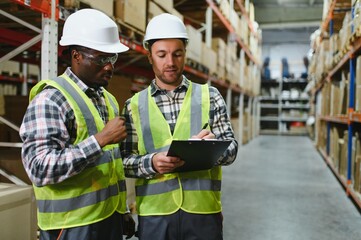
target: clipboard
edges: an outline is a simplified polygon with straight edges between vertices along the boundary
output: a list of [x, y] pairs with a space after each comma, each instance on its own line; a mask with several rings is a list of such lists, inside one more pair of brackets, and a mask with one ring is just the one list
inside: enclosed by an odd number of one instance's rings
[[168, 151], [167, 156], [176, 156], [181, 158], [185, 163], [184, 165], [176, 169], [175, 168], [175, 172], [182, 172], [203, 170], [210, 169], [214, 166], [216, 162], [226, 150], [230, 144], [232, 140], [202, 139], [190, 139], [188, 140], [173, 140]]

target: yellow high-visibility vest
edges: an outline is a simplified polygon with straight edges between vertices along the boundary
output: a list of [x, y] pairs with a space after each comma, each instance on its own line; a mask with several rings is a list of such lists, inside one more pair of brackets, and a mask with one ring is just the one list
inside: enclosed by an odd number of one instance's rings
[[[136, 205], [139, 216], [164, 215], [172, 214], [180, 209], [190, 213], [205, 214], [216, 213], [221, 211], [221, 182], [222, 174], [220, 165], [208, 170], [178, 173], [160, 174], [151, 179], [136, 179]], [[190, 137], [199, 133], [204, 123], [209, 121], [210, 100], [208, 86], [194, 83], [190, 83], [178, 116], [173, 135], [171, 133], [169, 125], [152, 97], [150, 93], [150, 87], [134, 95], [131, 100], [131, 110], [136, 131], [139, 139], [138, 144], [138, 150], [140, 155], [163, 151], [167, 151], [173, 139], [189, 139]]]
[[[98, 160], [94, 162], [94, 166], [89, 166], [79, 174], [72, 177], [60, 183], [39, 187], [34, 186], [34, 190], [38, 207], [38, 225], [42, 230], [61, 229], [86, 225], [100, 221], [110, 216], [116, 211], [122, 213], [126, 213], [126, 195], [125, 178], [122, 161], [118, 144], [113, 144], [103, 147], [103, 154]], [[77, 136], [74, 145], [95, 134], [104, 128], [104, 124], [97, 110], [90, 99], [66, 74], [53, 80], [43, 80], [33, 87], [30, 93], [30, 101], [47, 86], [51, 86], [57, 89], [64, 95], [74, 112], [77, 126]], [[117, 102], [114, 97], [104, 89], [104, 95], [106, 104], [109, 114], [109, 119], [112, 119], [119, 114], [119, 107]]]

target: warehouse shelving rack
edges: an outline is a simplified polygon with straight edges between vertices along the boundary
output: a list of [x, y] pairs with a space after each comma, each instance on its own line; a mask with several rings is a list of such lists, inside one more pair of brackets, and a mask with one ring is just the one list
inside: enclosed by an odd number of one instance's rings
[[[305, 135], [306, 131], [305, 124], [307, 120], [306, 112], [309, 110], [309, 97], [301, 96], [308, 82], [304, 79], [300, 78], [299, 79], [285, 78], [280, 79], [266, 80], [261, 81], [261, 87], [266, 95], [261, 95], [260, 99], [261, 105], [260, 103], [261, 112], [260, 116], [261, 126], [260, 134], [298, 135]], [[294, 88], [297, 89], [297, 96], [283, 96], [283, 91], [289, 91]], [[299, 126], [291, 126], [293, 125], [301, 125]]]
[[[63, 21], [69, 12], [60, 5], [58, 0], [0, 0], [0, 4], [17, 4], [28, 11], [19, 13], [20, 17], [12, 16], [3, 10], [0, 10], [0, 16], [6, 16], [25, 27], [17, 30], [2, 28], [0, 26], [0, 63], [11, 59], [23, 63], [22, 68], [22, 77], [6, 76], [0, 76], [0, 82], [11, 82], [17, 84], [22, 84], [23, 88], [22, 95], [28, 94], [28, 85], [32, 86], [35, 82], [29, 80], [26, 63], [30, 63], [40, 65], [41, 72], [37, 80], [51, 78], [57, 76], [58, 68], [62, 61], [67, 62], [61, 57], [62, 48], [58, 46], [58, 33], [62, 26]], [[249, 111], [251, 115], [255, 116], [255, 121], [251, 122], [249, 117], [248, 124], [248, 133], [251, 133], [254, 138], [257, 134], [258, 124], [256, 124], [259, 113], [257, 98], [254, 94], [243, 89], [239, 85], [223, 81], [191, 67], [188, 65], [185, 66], [185, 74], [189, 74], [201, 83], [207, 83], [216, 86], [225, 97], [230, 115], [239, 114], [239, 126], [243, 127], [243, 121], [242, 114], [244, 110]], [[127, 73], [131, 74], [135, 73], [152, 79], [151, 69], [146, 59], [146, 53], [139, 42], [133, 40], [126, 36], [121, 35], [120, 40], [131, 49], [127, 54], [121, 54], [115, 68], [115, 72]], [[240, 55], [246, 55], [250, 61], [257, 65], [257, 60], [239, 38], [239, 43], [241, 47]], [[11, 181], [19, 185], [26, 184], [26, 183], [0, 168], [0, 173]], [[35, 27], [20, 19], [26, 15], [30, 15], [41, 21], [35, 23]], [[0, 122], [6, 123], [10, 127], [17, 131], [19, 130], [17, 126], [0, 116]], [[21, 147], [22, 143], [12, 143], [0, 145], [6, 147]], [[23, 52], [28, 49], [31, 56], [22, 55]], [[208, 14], [213, 11], [218, 12], [217, 8], [209, 9]], [[241, 130], [239, 140], [242, 143], [242, 133], [246, 131]], [[224, 19], [224, 24], [226, 27], [229, 23]], [[211, 26], [211, 19], [206, 26]], [[240, 99], [232, 106], [235, 99]], [[9, 45], [13, 50], [7, 51]], [[32, 55], [31, 54], [40, 52], [40, 54]], [[250, 29], [253, 25], [249, 22]], [[7, 46], [4, 48], [4, 42]], [[237, 0], [238, 4], [242, 3]]]
[[[258, 97], [251, 93], [239, 87], [244, 81], [242, 73], [239, 80], [239, 84], [235, 84], [226, 82], [211, 76], [204, 76], [209, 79], [209, 83], [215, 86], [219, 89], [225, 89], [220, 93], [225, 92], [224, 96], [227, 103], [229, 116], [236, 117], [238, 114], [238, 120], [239, 138], [239, 142], [244, 142], [242, 134], [245, 130], [247, 134], [251, 133], [248, 138], [253, 138], [259, 134], [259, 111], [260, 113]], [[213, 0], [206, 0], [208, 6], [205, 12], [205, 17], [206, 21], [205, 25], [205, 38], [206, 44], [209, 48], [211, 44], [213, 21], [219, 20], [221, 25], [223, 25], [230, 35], [235, 38], [241, 49], [239, 55], [248, 57], [248, 59], [260, 68], [258, 60], [244, 43], [240, 37], [235, 35], [235, 31], [228, 19], [227, 20]], [[240, 0], [236, 0], [237, 6], [240, 8], [248, 23], [248, 27], [253, 35], [256, 35], [253, 26], [243, 5]], [[251, 116], [255, 116], [253, 122], [251, 117], [246, 120], [243, 120], [243, 110], [247, 111]], [[232, 111], [232, 103], [234, 102], [234, 98], [239, 99], [238, 104], [238, 110]], [[235, 1], [230, 0], [230, 4], [232, 7]], [[215, 13], [216, 17], [215, 19], [212, 13]], [[194, 5], [191, 8], [193, 12]], [[244, 121], [248, 121], [245, 125]], [[193, 1], [192, 4], [196, 4]]]
[[279, 80], [275, 79], [269, 80], [261, 80], [261, 95], [259, 99], [260, 103], [260, 134], [279, 134], [280, 117], [281, 109], [281, 94], [282, 84]]
[[[354, 30], [352, 26], [353, 35], [350, 39], [350, 46], [346, 48], [347, 50], [334, 66], [328, 71], [315, 87], [312, 92], [316, 99], [317, 99], [322, 89], [328, 84], [330, 84], [338, 78], [339, 74], [342, 70], [349, 69], [350, 78], [349, 78], [347, 102], [348, 102], [347, 110], [345, 114], [329, 116], [315, 116], [319, 119], [318, 133], [318, 137], [316, 137], [316, 143], [324, 142], [316, 147], [325, 161], [345, 190], [347, 194], [359, 209], [361, 209], [361, 197], [360, 193], [355, 191], [353, 187], [353, 175], [355, 172], [355, 156], [353, 156], [354, 141], [355, 133], [360, 131], [361, 117], [361, 113], [355, 111], [355, 88], [356, 56], [360, 56], [361, 44], [361, 37], [355, 35]], [[326, 18], [321, 26], [321, 31], [327, 31], [327, 26], [330, 37], [334, 33], [335, 23], [339, 25], [345, 15], [344, 11], [349, 10], [353, 11], [353, 6], [351, 9], [350, 1], [341, 1], [333, 0], [330, 5], [329, 11]], [[332, 129], [336, 129], [336, 131], [347, 131], [347, 135], [343, 138], [347, 140], [346, 153], [346, 167], [345, 172], [341, 172], [341, 165], [337, 166], [333, 160], [331, 152], [331, 144], [334, 144], [335, 140], [330, 138]], [[338, 19], [334, 19], [336, 14], [338, 14]]]
[[[36, 81], [32, 80], [29, 82], [29, 76], [27, 76], [27, 63], [40, 64], [41, 73], [37, 80], [56, 76], [59, 66], [63, 60], [61, 55], [62, 49], [58, 44], [58, 32], [60, 32], [64, 20], [70, 12], [61, 5], [61, 1], [57, 0], [35, 0], [31, 1], [21, 0], [2, 0], [0, 4], [11, 4], [21, 6], [22, 16], [27, 15], [37, 19], [41, 19], [41, 26], [38, 21], [34, 26], [30, 24], [18, 17], [13, 16], [1, 9], [0, 15], [10, 18], [23, 26], [17, 31], [12, 29], [0, 28], [0, 47], [2, 43], [10, 45], [15, 49], [8, 53], [4, 47], [0, 52], [0, 63], [12, 59], [19, 62], [23, 62], [23, 72], [21, 77], [5, 76], [1, 76], [0, 81], [5, 81], [12, 82], [17, 84], [22, 83], [22, 94], [27, 95], [29, 84], [32, 86]], [[243, 132], [250, 132], [252, 138], [258, 135], [259, 127], [259, 103], [258, 96], [240, 87], [243, 80], [241, 76], [240, 84], [236, 84], [221, 80], [186, 64], [184, 73], [188, 74], [198, 82], [211, 84], [218, 88], [226, 100], [229, 114], [233, 117], [238, 115], [239, 133], [239, 139], [242, 143], [242, 136]], [[144, 49], [139, 42], [121, 34], [120, 40], [131, 49], [126, 55], [120, 55], [114, 71], [129, 74], [135, 73], [150, 78], [152, 77], [151, 69], [146, 60]], [[212, 35], [212, 22], [217, 18], [232, 37], [235, 37], [234, 31], [229, 21], [222, 14], [215, 1], [206, 0], [197, 2], [208, 5], [205, 15], [206, 23], [206, 42], [209, 47]], [[236, 39], [240, 47], [239, 55], [244, 57], [251, 63], [260, 68], [258, 60], [251, 52], [247, 45], [238, 36]], [[251, 34], [256, 35], [253, 26], [241, 1], [236, 0], [236, 4], [246, 18]], [[243, 111], [247, 111], [254, 118], [248, 118], [247, 125], [243, 122]], [[41, 52], [35, 56], [27, 56], [20, 54], [27, 49], [29, 49], [29, 53]], [[234, 1], [230, 0], [233, 7]], [[216, 16], [212, 16], [213, 11]], [[247, 129], [242, 128], [245, 125]]]

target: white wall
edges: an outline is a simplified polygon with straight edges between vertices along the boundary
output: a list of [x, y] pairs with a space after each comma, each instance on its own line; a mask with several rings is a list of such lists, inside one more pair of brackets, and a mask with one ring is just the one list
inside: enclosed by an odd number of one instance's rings
[[306, 71], [304, 66], [303, 59], [304, 56], [307, 56], [310, 48], [310, 44], [293, 44], [281, 43], [283, 44], [263, 45], [262, 48], [262, 62], [267, 56], [270, 57], [270, 64], [271, 78], [275, 79], [281, 77], [281, 59], [285, 57], [287, 58], [289, 66], [289, 72], [294, 74], [295, 77], [300, 77], [301, 73]]

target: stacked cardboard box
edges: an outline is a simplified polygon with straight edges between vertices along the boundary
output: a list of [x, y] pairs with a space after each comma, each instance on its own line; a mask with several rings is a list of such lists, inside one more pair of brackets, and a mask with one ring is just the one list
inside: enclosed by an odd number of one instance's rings
[[151, 0], [155, 3], [164, 9], [166, 12], [171, 13], [172, 13], [173, 9], [174, 9], [173, 2], [174, 1], [164, 0]]
[[320, 115], [323, 116], [328, 116], [330, 115], [331, 91], [331, 83], [330, 85], [329, 83], [324, 85], [321, 91], [321, 96], [322, 100], [321, 105], [321, 111]]
[[[114, 11], [114, 5], [113, 1], [115, 0], [105, 0], [101, 1], [93, 0], [79, 0], [82, 2], [88, 5], [92, 8], [97, 9], [103, 12], [108, 15], [108, 16], [113, 17]], [[73, 4], [77, 4], [76, 2]]]
[[227, 45], [226, 46], [226, 66], [225, 64], [226, 70], [226, 79], [230, 81], [236, 81], [232, 78], [234, 78], [235, 69], [235, 65], [238, 60], [237, 57], [237, 49], [238, 43], [234, 41], [234, 42], [229, 41]]
[[174, 7], [173, 9], [173, 1], [163, 0], [156, 0], [152, 1], [149, 1], [148, 4], [148, 21], [153, 18], [153, 17], [166, 12], [174, 15], [178, 17], [183, 21], [184, 21], [184, 18], [182, 14], [178, 12]]
[[165, 12], [160, 6], [151, 1], [149, 1], [148, 6], [148, 21], [152, 19], [152, 18]]
[[192, 60], [198, 63], [201, 63], [202, 55], [202, 34], [198, 31], [194, 27], [190, 25], [186, 25], [187, 33], [188, 33], [189, 41], [187, 48], [187, 58]]
[[356, 92], [355, 97], [356, 95], [355, 100], [356, 102], [355, 107], [355, 111], [357, 112], [361, 112], [361, 56], [358, 56], [356, 62], [356, 72], [355, 77], [356, 75], [355, 86], [356, 89], [355, 94]]
[[[145, 30], [146, 25], [146, 21], [147, 1], [145, 0], [114, 0], [114, 16], [124, 22], [144, 32]], [[97, 1], [95, 2], [99, 2], [100, 5], [103, 4], [103, 1]]]
[[353, 162], [352, 166], [353, 172], [351, 175], [352, 175], [352, 181], [354, 190], [359, 194], [361, 194], [361, 145], [360, 136], [358, 132], [356, 132], [354, 137], [353, 138], [353, 147], [352, 145], [353, 153], [352, 152], [353, 159], [352, 163]]
[[228, 19], [230, 19], [230, 5], [228, 0], [222, 0], [218, 1], [219, 3], [219, 8], [222, 14]]
[[226, 75], [225, 69], [226, 59], [226, 44], [223, 39], [219, 38], [213, 38], [212, 41], [212, 49], [216, 52], [217, 56], [217, 74], [218, 78], [223, 79], [225, 79]]
[[78, 9], [80, 6], [80, 1], [78, 0], [64, 0], [64, 7], [68, 9], [75, 9], [73, 8]]
[[345, 51], [349, 50], [349, 42], [351, 35], [351, 31], [352, 19], [351, 12], [347, 12], [343, 20], [342, 26], [339, 32], [340, 42], [340, 46], [342, 46], [345, 50]]
[[211, 48], [207, 47], [205, 43], [203, 41], [202, 46], [202, 52], [201, 63], [205, 65], [209, 70], [209, 75], [212, 75], [216, 73], [217, 71], [217, 55], [215, 51]]
[[[343, 138], [342, 138], [342, 134], [341, 129], [335, 128], [337, 127], [333, 127], [331, 128], [330, 137], [330, 157], [334, 167], [338, 170], [339, 166], [340, 158], [340, 146], [342, 143]], [[340, 141], [341, 138], [342, 140]]]
[[132, 96], [131, 88], [132, 82], [132, 78], [128, 76], [122, 75], [113, 75], [113, 76], [107, 88], [109, 92], [113, 94], [118, 102], [120, 109], [122, 109], [124, 104], [126, 100]]

